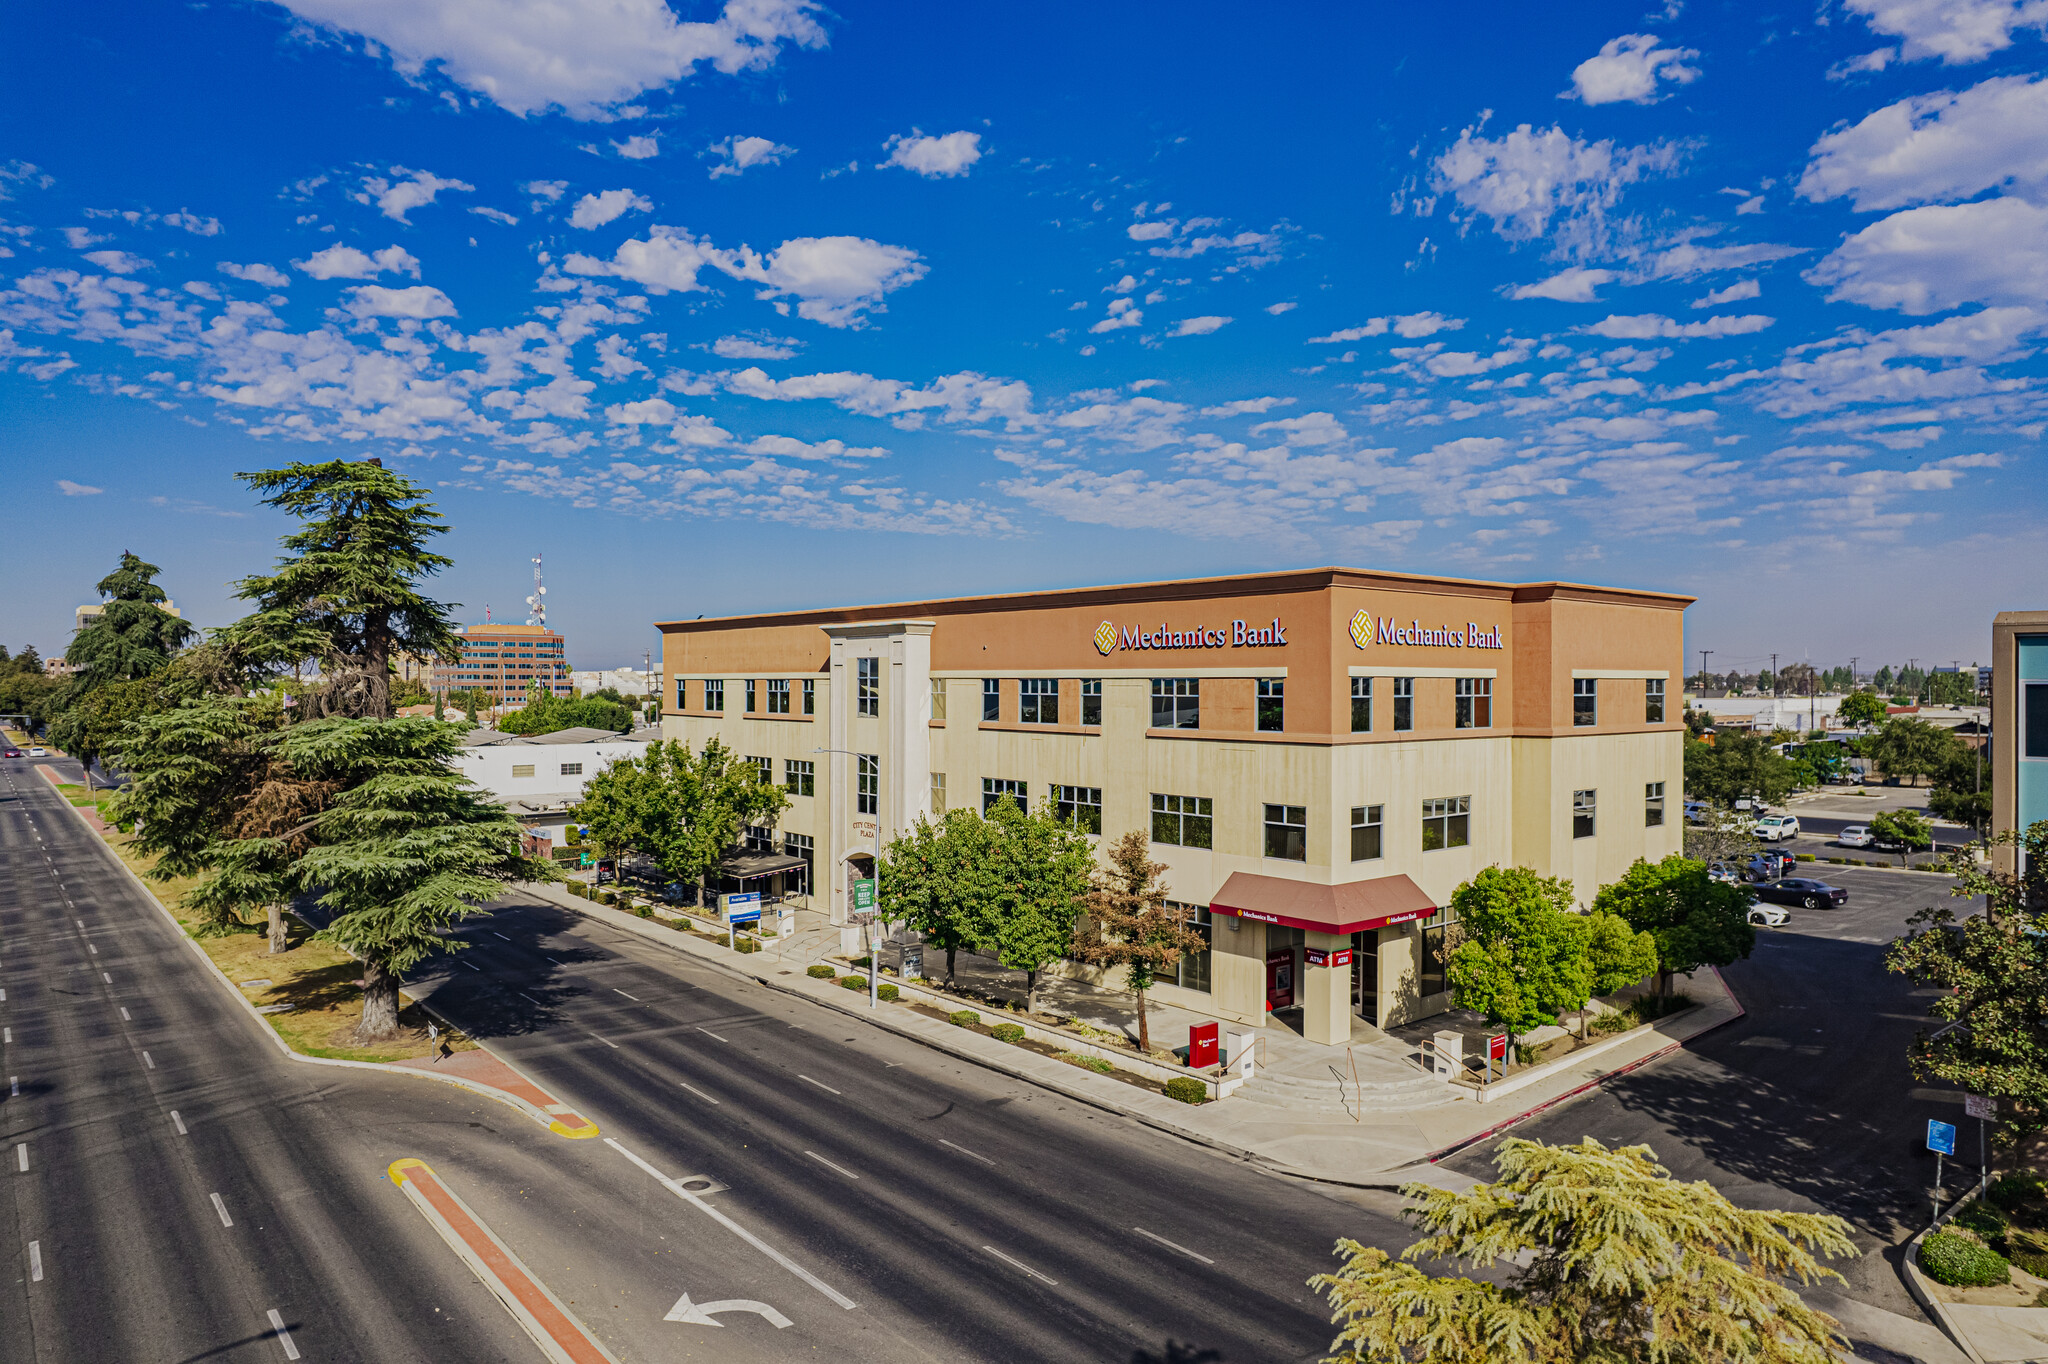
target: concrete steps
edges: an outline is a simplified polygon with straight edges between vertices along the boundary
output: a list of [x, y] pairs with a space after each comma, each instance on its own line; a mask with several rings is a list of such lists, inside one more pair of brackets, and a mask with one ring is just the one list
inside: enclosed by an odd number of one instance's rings
[[1413, 1111], [1456, 1101], [1452, 1087], [1435, 1077], [1411, 1070], [1407, 1075], [1392, 1074], [1377, 1065], [1369, 1071], [1362, 1068], [1355, 1084], [1346, 1060], [1332, 1060], [1322, 1069], [1261, 1070], [1232, 1097], [1234, 1102], [1253, 1107], [1270, 1108], [1280, 1113], [1356, 1116]]

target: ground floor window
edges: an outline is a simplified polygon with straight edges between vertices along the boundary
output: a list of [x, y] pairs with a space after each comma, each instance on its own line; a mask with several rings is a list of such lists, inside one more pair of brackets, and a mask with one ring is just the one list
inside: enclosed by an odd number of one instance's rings
[[[1206, 948], [1200, 951], [1183, 953], [1176, 966], [1174, 983], [1183, 988], [1205, 992], [1211, 992], [1212, 951]], [[1167, 908], [1182, 915], [1187, 927], [1201, 936], [1205, 943], [1212, 941], [1213, 924], [1211, 911], [1208, 907], [1168, 901]]]
[[1455, 910], [1447, 906], [1437, 910], [1431, 917], [1423, 921], [1418, 988], [1423, 996], [1440, 993], [1448, 988], [1446, 968], [1449, 954], [1456, 947], [1456, 934], [1452, 932], [1456, 919]]
[[984, 777], [982, 783], [982, 813], [987, 816], [1004, 797], [1011, 798], [1020, 812], [1028, 813], [1026, 786], [1024, 781]]
[[934, 816], [941, 816], [947, 811], [946, 786], [946, 774], [941, 772], [931, 772], [930, 777], [930, 790], [931, 806]]
[[1058, 817], [1062, 820], [1076, 823], [1082, 832], [1098, 835], [1102, 832], [1102, 789], [1055, 784], [1050, 788], [1057, 807]]

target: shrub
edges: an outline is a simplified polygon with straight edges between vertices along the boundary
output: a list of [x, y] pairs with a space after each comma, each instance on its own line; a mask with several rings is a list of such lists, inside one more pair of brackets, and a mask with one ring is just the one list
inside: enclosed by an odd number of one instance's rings
[[1102, 1058], [1066, 1052], [1059, 1055], [1059, 1060], [1102, 1074], [1110, 1074], [1114, 1069], [1110, 1062]]
[[743, 954], [749, 954], [758, 952], [762, 950], [762, 944], [757, 940], [746, 937], [735, 937], [732, 948], [737, 952]]
[[955, 1010], [949, 1014], [949, 1021], [956, 1026], [969, 1027], [978, 1025], [980, 1021], [980, 1016], [978, 1012], [970, 1009]]
[[654, 909], [650, 904], [640, 903], [635, 906], [636, 910], [640, 917], [650, 919], [654, 918]]
[[836, 976], [836, 971], [830, 966], [822, 964], [813, 964], [807, 968], [806, 973], [809, 977], [816, 979], [830, 979]]
[[615, 906], [617, 902], [617, 897], [614, 892], [608, 891], [600, 891], [599, 896], [600, 902], [607, 906]]
[[1602, 1014], [1593, 1020], [1590, 1025], [1591, 1030], [1596, 1033], [1615, 1034], [1626, 1031], [1635, 1025], [1634, 1020], [1627, 1012], [1618, 1011]]
[[849, 975], [840, 978], [838, 982], [841, 987], [851, 990], [865, 990], [868, 982], [864, 976], [856, 975]]
[[2001, 1286], [2010, 1282], [2010, 1267], [2006, 1259], [1979, 1242], [1956, 1232], [1944, 1231], [1929, 1236], [1922, 1242], [1918, 1255], [1921, 1268], [1938, 1283], [1953, 1287], [1980, 1287]]
[[1816, 856], [1812, 854], [1796, 854], [1796, 860], [1803, 862], [1812, 862], [1816, 860]]
[[572, 881], [567, 883], [567, 888], [570, 894], [579, 898], [589, 898], [589, 890], [580, 882]]
[[2039, 1174], [2030, 1171], [2005, 1175], [1990, 1185], [1985, 1194], [1985, 1200], [1994, 1206], [2009, 1212], [2016, 1212], [2029, 1203], [2038, 1207], [2048, 1200], [2048, 1180]]
[[891, 1001], [898, 999], [900, 992], [899, 987], [894, 984], [883, 983], [877, 986], [877, 995], [880, 1000]]
[[2031, 1251], [2015, 1251], [2009, 1257], [2011, 1263], [2027, 1273], [2038, 1278], [2048, 1278], [2048, 1254]]
[[992, 1028], [992, 1035], [996, 1040], [1008, 1043], [1016, 1043], [1022, 1041], [1026, 1035], [1026, 1030], [1020, 1025], [1012, 1023], [999, 1023]]
[[849, 963], [855, 967], [862, 970], [868, 969], [871, 963], [871, 957], [864, 955], [853, 959]]
[[1953, 1225], [1968, 1230], [1989, 1243], [2006, 1236], [2008, 1228], [2007, 1218], [1999, 1209], [1980, 1200], [1971, 1203], [1952, 1218]]
[[1177, 1076], [1168, 1080], [1163, 1087], [1166, 1097], [1188, 1104], [1199, 1104], [1208, 1101], [1208, 1089], [1205, 1083], [1193, 1077]]

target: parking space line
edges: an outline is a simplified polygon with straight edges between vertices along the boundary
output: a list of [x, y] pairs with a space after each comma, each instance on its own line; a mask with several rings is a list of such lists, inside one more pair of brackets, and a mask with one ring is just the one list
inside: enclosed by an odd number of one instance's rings
[[640, 1002], [637, 997], [631, 995], [621, 989], [614, 987], [614, 991], [635, 1002]]
[[[723, 1042], [728, 1042], [728, 1039], [718, 1034], [710, 1032], [708, 1029], [698, 1026], [697, 1030], [714, 1039]], [[4, 998], [4, 992], [0, 992], [0, 998]]]
[[1051, 1286], [1057, 1286], [1057, 1281], [1051, 1279], [992, 1246], [984, 1245], [982, 1249], [1009, 1264], [1020, 1271]]
[[1199, 1261], [1205, 1264], [1214, 1265], [1214, 1260], [1140, 1227], [1133, 1227], [1132, 1230], [1141, 1235], [1180, 1254]]
[[152, 1057], [149, 1051], [144, 1050], [141, 1054], [147, 1068], [152, 1069], [156, 1068]]
[[588, 1033], [586, 1034], [601, 1042], [613, 1049], [620, 1049], [616, 1044], [611, 1042], [607, 1039], [595, 1033]]
[[798, 1078], [837, 1096], [842, 1096], [841, 1092], [813, 1078], [799, 1073]]
[[277, 1336], [287, 1359], [298, 1360], [301, 1356], [279, 1311], [273, 1307], [267, 1314], [270, 1325]]
[[170, 1116], [179, 1135], [183, 1136], [188, 1134], [187, 1129], [178, 1111], [172, 1109]]
[[31, 1273], [31, 1282], [41, 1282], [44, 1277], [44, 1270], [39, 1241], [31, 1240], [29, 1244], [29, 1257]]
[[805, 1150], [803, 1154], [849, 1179], [858, 1180], [860, 1176], [813, 1151]]
[[25, 1173], [29, 1168], [29, 1152], [27, 1142], [17, 1144], [18, 1170]]
[[217, 1191], [210, 1195], [210, 1200], [224, 1228], [232, 1228], [234, 1224], [224, 1204], [222, 1197]]
[[952, 1149], [992, 1167], [997, 1167], [998, 1163], [982, 1155], [941, 1137], [940, 1142]]

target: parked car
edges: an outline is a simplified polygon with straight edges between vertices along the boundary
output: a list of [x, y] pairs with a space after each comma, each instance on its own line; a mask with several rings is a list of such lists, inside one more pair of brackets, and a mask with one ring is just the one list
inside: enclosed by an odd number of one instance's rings
[[1850, 825], [1843, 828], [1835, 840], [1839, 846], [1855, 848], [1865, 848], [1873, 846], [1875, 839], [1866, 825]]
[[1757, 886], [1755, 892], [1759, 899], [1776, 903], [1796, 905], [1809, 909], [1818, 909], [1824, 907], [1840, 907], [1847, 903], [1848, 891], [1817, 880], [1802, 878], [1783, 878]]
[[1788, 815], [1762, 817], [1756, 821], [1752, 832], [1757, 838], [1769, 841], [1789, 840], [1799, 835], [1800, 827], [1797, 817]]
[[1689, 799], [1684, 802], [1683, 812], [1686, 822], [1696, 824], [1702, 824], [1706, 822], [1710, 814], [1710, 807], [1707, 801]]
[[47, 756], [47, 750], [42, 747], [32, 747], [29, 751], [29, 756], [34, 757], [38, 757]]
[[1762, 851], [1753, 855], [1742, 868], [1743, 879], [1752, 882], [1762, 882], [1783, 876], [1789, 868], [1791, 859], [1781, 851], [1773, 849]]
[[1784, 909], [1769, 905], [1753, 904], [1748, 911], [1748, 922], [1754, 925], [1776, 927], [1783, 926], [1789, 922], [1789, 913]]
[[1709, 865], [1708, 870], [1710, 881], [1725, 884], [1738, 884], [1741, 879], [1740, 874], [1727, 863], [1716, 862]]

